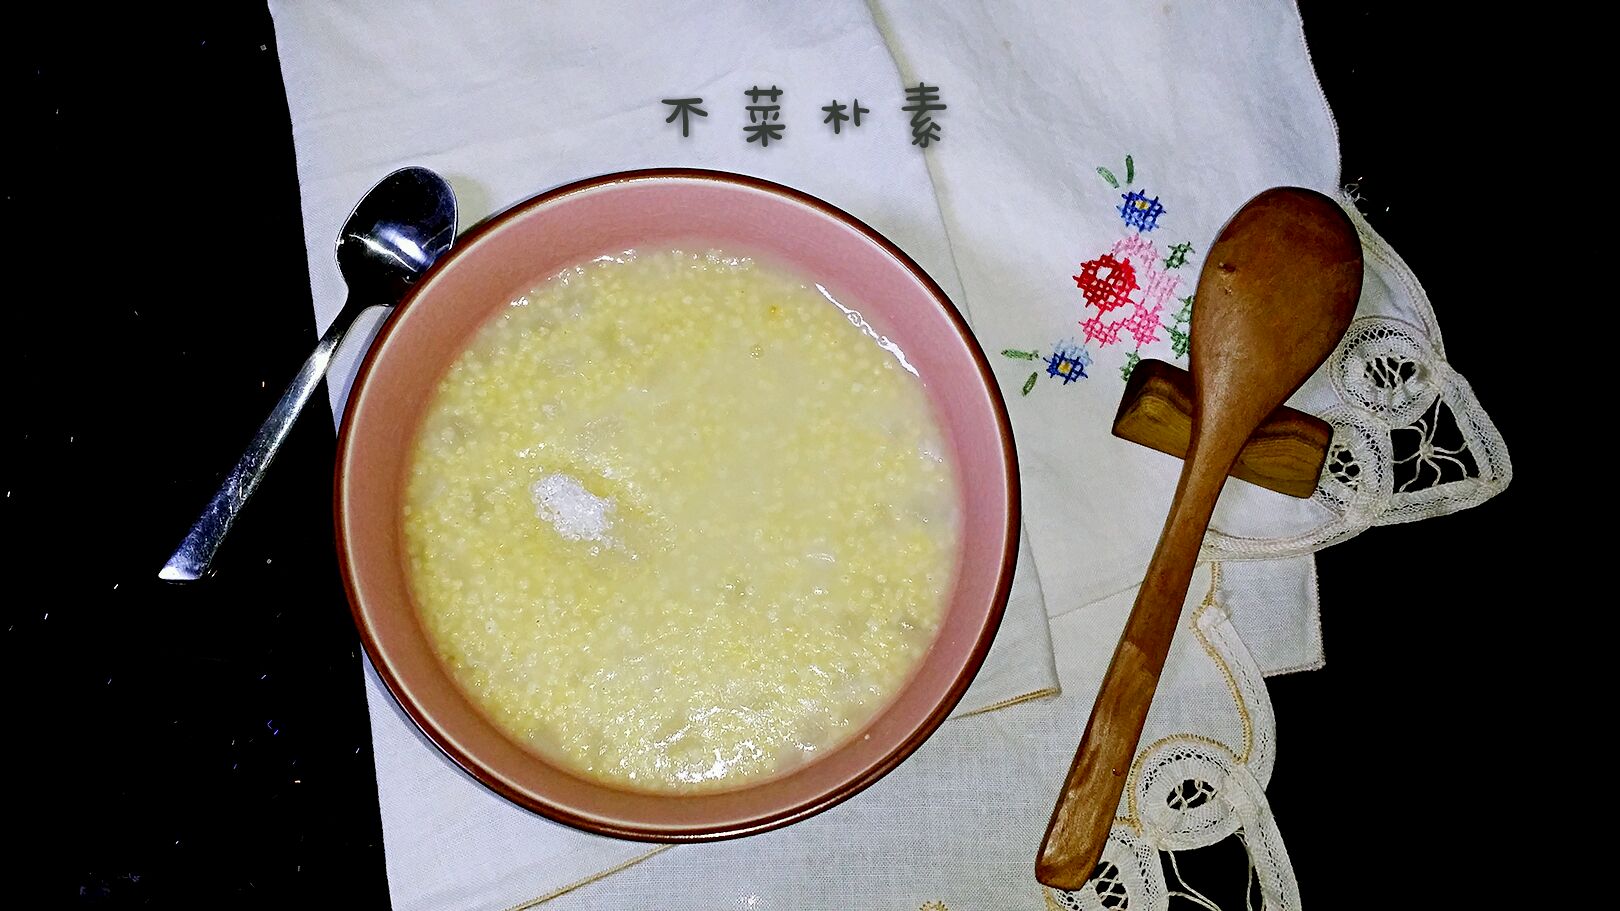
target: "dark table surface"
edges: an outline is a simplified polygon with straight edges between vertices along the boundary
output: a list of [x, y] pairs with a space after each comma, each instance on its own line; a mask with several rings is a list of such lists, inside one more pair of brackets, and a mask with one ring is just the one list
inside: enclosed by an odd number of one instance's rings
[[[4, 168], [6, 244], [25, 279], [10, 288], [4, 440], [0, 479], [12, 595], [5, 598], [0, 655], [8, 697], [6, 822], [23, 851], [14, 858], [11, 890], [47, 906], [280, 905], [296, 900], [379, 908], [387, 898], [371, 750], [356, 638], [337, 577], [329, 512], [334, 436], [323, 406], [302, 421], [219, 557], [217, 578], [188, 588], [161, 584], [154, 574], [314, 342], [293, 149], [270, 15], [252, 4], [127, 5], [111, 15], [30, 5], [5, 35], [5, 89], [13, 130]], [[1524, 495], [1518, 486], [1476, 510], [1416, 524], [1378, 528], [1318, 555], [1328, 668], [1272, 679], [1280, 747], [1269, 793], [1306, 902], [1341, 906], [1345, 888], [1377, 878], [1379, 892], [1412, 900], [1450, 890], [1421, 865], [1386, 863], [1409, 809], [1450, 790], [1446, 828], [1489, 830], [1493, 806], [1464, 796], [1489, 792], [1505, 760], [1468, 753], [1489, 704], [1507, 690], [1495, 664], [1511, 644], [1464, 622], [1517, 577], [1514, 529], [1523, 527]], [[1461, 68], [1433, 51], [1453, 40], [1448, 21], [1412, 22], [1399, 4], [1306, 2], [1307, 37], [1341, 131], [1345, 181], [1359, 186], [1364, 212], [1425, 282], [1445, 331], [1447, 352], [1498, 424], [1525, 478], [1526, 397], [1504, 364], [1505, 276], [1490, 266], [1485, 230], [1500, 204], [1475, 190], [1516, 165], [1513, 151], [1484, 141], [1495, 92], [1514, 81], [1512, 69]], [[1234, 896], [1230, 858], [1207, 861], [1209, 890]]]

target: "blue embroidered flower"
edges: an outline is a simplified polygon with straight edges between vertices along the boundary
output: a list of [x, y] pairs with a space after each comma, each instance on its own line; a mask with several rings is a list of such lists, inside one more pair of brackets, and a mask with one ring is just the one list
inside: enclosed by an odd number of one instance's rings
[[1065, 385], [1088, 376], [1084, 369], [1093, 361], [1088, 351], [1071, 340], [1054, 346], [1054, 351], [1047, 359], [1047, 375], [1060, 378]]
[[1126, 226], [1145, 232], [1154, 230], [1157, 226], [1157, 220], [1165, 211], [1157, 196], [1150, 198], [1141, 190], [1134, 190], [1121, 196], [1124, 202], [1118, 209]]

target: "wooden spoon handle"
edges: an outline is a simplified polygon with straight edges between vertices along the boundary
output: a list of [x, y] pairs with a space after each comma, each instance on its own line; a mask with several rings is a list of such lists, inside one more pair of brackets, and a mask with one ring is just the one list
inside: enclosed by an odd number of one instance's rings
[[1166, 662], [1204, 535], [1231, 459], [1203, 459], [1190, 451], [1167, 522], [1105, 676], [1078, 749], [1054, 809], [1036, 864], [1036, 880], [1050, 887], [1072, 891], [1084, 885], [1100, 859], [1125, 786], [1162, 669]]

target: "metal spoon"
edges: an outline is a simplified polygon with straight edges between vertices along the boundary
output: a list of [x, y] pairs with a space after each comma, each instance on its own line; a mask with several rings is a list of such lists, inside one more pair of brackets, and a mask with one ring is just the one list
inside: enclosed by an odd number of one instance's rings
[[334, 352], [358, 314], [370, 304], [397, 304], [411, 284], [451, 246], [457, 229], [456, 200], [446, 180], [430, 170], [413, 166], [388, 174], [365, 195], [346, 221], [336, 242], [336, 257], [349, 291], [345, 304], [195, 524], [159, 573], [161, 579], [179, 582], [196, 580], [206, 574], [219, 546], [285, 440], [295, 420], [327, 372]]
[[1036, 879], [1049, 887], [1073, 891], [1090, 879], [1105, 846], [1173, 637], [1205, 532], [1228, 473], [1247, 439], [1325, 360], [1346, 331], [1359, 299], [1363, 270], [1361, 243], [1352, 222], [1336, 203], [1322, 194], [1300, 188], [1273, 188], [1251, 199], [1226, 223], [1208, 253], [1197, 286], [1191, 332], [1190, 368], [1195, 387], [1191, 443], [1164, 529], [1112, 659], [1049, 824], [1036, 864]]

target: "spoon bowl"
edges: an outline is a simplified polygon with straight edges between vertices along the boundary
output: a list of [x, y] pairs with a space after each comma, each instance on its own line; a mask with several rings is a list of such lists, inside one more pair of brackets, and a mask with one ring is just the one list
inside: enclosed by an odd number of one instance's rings
[[365, 195], [348, 218], [336, 241], [336, 258], [354, 303], [356, 290], [394, 293], [388, 303], [398, 302], [407, 288], [451, 247], [457, 227], [456, 201], [452, 189], [442, 177], [426, 168], [408, 167], [387, 175]]

